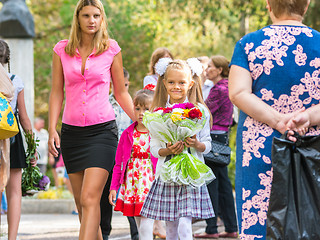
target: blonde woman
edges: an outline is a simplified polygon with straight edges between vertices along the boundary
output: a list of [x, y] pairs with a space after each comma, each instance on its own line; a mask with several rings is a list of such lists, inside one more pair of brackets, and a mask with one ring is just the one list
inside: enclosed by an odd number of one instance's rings
[[103, 5], [99, 0], [79, 0], [74, 13], [69, 40], [63, 40], [57, 43], [53, 50], [52, 81], [52, 88], [49, 101], [49, 151], [55, 156], [59, 155], [56, 148], [60, 147], [60, 140], [56, 128], [64, 97], [64, 91], [66, 96], [64, 111], [62, 119], [61, 140], [61, 148], [64, 161], [72, 187], [81, 225], [80, 228], [79, 239], [102, 239], [101, 229], [99, 228], [100, 220], [100, 201], [102, 192], [114, 163], [117, 141], [117, 132], [114, 112], [109, 101], [109, 87], [112, 80], [114, 94], [118, 102], [130, 118], [134, 119], [132, 99], [125, 88], [122, 61], [121, 50], [116, 41], [108, 37], [106, 18]]

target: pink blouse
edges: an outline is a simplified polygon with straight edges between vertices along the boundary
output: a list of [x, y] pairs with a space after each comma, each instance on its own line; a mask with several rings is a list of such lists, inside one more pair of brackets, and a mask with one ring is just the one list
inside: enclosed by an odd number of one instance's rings
[[113, 62], [114, 56], [118, 54], [121, 50], [118, 44], [115, 40], [110, 39], [110, 47], [106, 51], [95, 57], [95, 48], [86, 60], [84, 74], [82, 75], [81, 70], [82, 60], [77, 48], [77, 54], [73, 57], [66, 54], [65, 50], [68, 40], [63, 40], [57, 43], [53, 49], [60, 58], [62, 63], [64, 78], [66, 99], [62, 120], [63, 123], [75, 126], [88, 126], [114, 120], [115, 116], [112, 106], [109, 101], [109, 90], [111, 75], [110, 69]]

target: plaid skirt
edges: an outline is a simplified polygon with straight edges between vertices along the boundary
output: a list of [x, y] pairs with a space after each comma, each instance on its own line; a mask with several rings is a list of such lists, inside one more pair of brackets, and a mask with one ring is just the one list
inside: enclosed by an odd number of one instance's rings
[[206, 184], [198, 188], [194, 188], [190, 186], [184, 185], [180, 185], [173, 183], [167, 183], [163, 182], [160, 178], [155, 179], [147, 196], [141, 211], [140, 214], [145, 217], [158, 220], [170, 221], [174, 221], [182, 217], [191, 217], [199, 219], [206, 219], [211, 218], [215, 216]]

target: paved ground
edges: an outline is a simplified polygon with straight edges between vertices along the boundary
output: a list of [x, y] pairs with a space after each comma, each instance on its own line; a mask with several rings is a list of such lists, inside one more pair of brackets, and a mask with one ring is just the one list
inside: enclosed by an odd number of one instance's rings
[[[77, 215], [67, 214], [22, 214], [19, 231], [19, 240], [25, 240], [23, 239], [34, 240], [76, 240], [78, 235], [79, 223]], [[115, 212], [113, 216], [112, 225], [113, 229], [110, 236], [109, 240], [125, 240], [130, 239], [129, 229], [129, 225], [127, 219], [123, 217], [121, 213]], [[3, 240], [7, 239], [6, 237], [7, 227], [6, 216], [2, 214], [1, 219], [1, 230], [0, 228], [1, 235], [0, 239]], [[200, 221], [193, 224], [193, 233], [200, 233], [204, 231], [205, 227], [205, 221]], [[219, 231], [223, 231], [223, 227], [219, 227]]]

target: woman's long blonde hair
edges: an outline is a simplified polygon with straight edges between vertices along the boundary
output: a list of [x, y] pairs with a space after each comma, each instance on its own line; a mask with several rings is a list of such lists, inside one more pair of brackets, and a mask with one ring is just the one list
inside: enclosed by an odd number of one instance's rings
[[203, 100], [201, 86], [200, 79], [196, 74], [193, 76], [190, 68], [186, 61], [177, 59], [169, 63], [164, 74], [164, 75], [159, 77], [155, 91], [154, 99], [151, 108], [154, 109], [158, 107], [165, 107], [167, 102], [168, 97], [168, 93], [164, 84], [164, 80], [168, 79], [167, 78], [168, 73], [172, 70], [177, 70], [185, 72], [188, 76], [189, 79], [194, 81], [194, 82], [193, 86], [189, 89], [187, 96], [188, 97], [188, 101], [194, 104], [200, 103], [204, 105], [205, 105], [204, 101]]
[[65, 48], [65, 51], [68, 55], [73, 56], [76, 54], [76, 48], [80, 47], [81, 39], [81, 31], [78, 18], [79, 14], [83, 7], [88, 6], [92, 6], [96, 7], [100, 10], [102, 19], [101, 25], [99, 29], [95, 34], [93, 41], [93, 45], [96, 49], [95, 55], [99, 55], [105, 51], [109, 48], [109, 36], [107, 30], [107, 26], [106, 17], [103, 4], [98, 0], [79, 0], [76, 6], [73, 17], [71, 29], [68, 43]]

